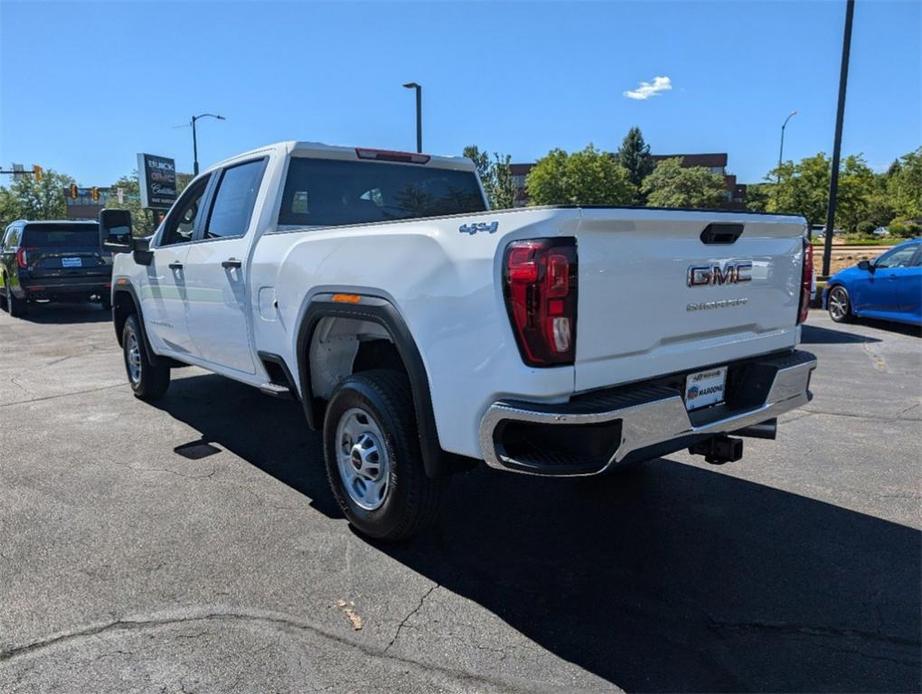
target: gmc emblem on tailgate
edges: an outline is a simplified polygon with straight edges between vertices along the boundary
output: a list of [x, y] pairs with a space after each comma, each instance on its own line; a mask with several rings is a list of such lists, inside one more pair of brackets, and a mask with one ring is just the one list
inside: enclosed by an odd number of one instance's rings
[[722, 268], [718, 264], [699, 266], [689, 266], [687, 273], [687, 283], [688, 287], [722, 285], [743, 283], [751, 281], [752, 262], [743, 262], [741, 263], [727, 263]]

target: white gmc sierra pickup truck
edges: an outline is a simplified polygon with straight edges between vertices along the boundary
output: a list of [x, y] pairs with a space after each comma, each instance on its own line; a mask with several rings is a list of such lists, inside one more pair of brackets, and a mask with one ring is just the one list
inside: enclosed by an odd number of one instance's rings
[[116, 252], [112, 284], [113, 317], [132, 389], [139, 398], [156, 399], [168, 389], [171, 367], [193, 364], [302, 404], [308, 426], [322, 430], [327, 473], [334, 494], [352, 525], [369, 536], [394, 540], [412, 535], [434, 517], [447, 473], [481, 460], [494, 468], [541, 475], [586, 476], [687, 448], [716, 464], [740, 458], [743, 441], [728, 434], [774, 438], [777, 416], [808, 402], [814, 356], [796, 349], [810, 294], [812, 271], [803, 218], [728, 212], [617, 208], [542, 207], [490, 211], [470, 160], [286, 141], [219, 162], [191, 182], [150, 239], [132, 238], [130, 214], [108, 209], [99, 215], [103, 242]]

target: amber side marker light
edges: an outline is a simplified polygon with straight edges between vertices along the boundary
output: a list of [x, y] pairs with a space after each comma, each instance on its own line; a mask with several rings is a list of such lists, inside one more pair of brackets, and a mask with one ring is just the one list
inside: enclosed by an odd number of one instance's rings
[[361, 296], [353, 294], [335, 294], [331, 297], [333, 302], [355, 304], [361, 302]]

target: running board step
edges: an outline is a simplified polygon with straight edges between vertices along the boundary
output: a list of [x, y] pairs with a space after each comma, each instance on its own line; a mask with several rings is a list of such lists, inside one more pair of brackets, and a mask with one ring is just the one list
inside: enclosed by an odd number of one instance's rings
[[259, 390], [263, 393], [277, 398], [290, 399], [293, 397], [290, 389], [286, 386], [270, 382], [259, 385]]

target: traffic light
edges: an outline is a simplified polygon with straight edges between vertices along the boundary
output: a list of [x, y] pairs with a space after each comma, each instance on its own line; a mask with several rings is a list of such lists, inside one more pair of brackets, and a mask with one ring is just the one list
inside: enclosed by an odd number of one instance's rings
[[44, 172], [43, 167], [35, 163], [32, 168], [33, 172], [34, 180], [36, 182], [41, 182], [43, 178]]
[[98, 202], [100, 198], [100, 195], [98, 187], [93, 186], [91, 190], [91, 197], [94, 202]]
[[76, 200], [78, 196], [78, 188], [76, 184], [71, 184], [69, 191], [69, 195], [72, 200]]

